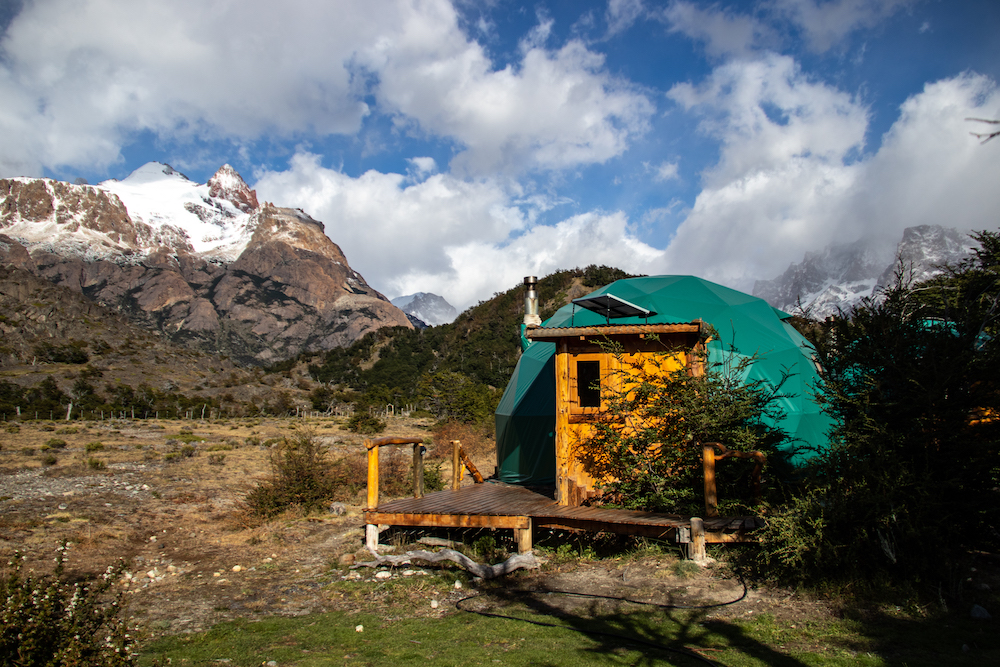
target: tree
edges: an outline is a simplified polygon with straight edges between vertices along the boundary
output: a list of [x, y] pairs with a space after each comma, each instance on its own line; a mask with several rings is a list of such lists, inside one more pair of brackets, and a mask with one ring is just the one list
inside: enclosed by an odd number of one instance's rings
[[864, 300], [847, 316], [829, 323], [816, 343], [825, 369], [820, 396], [836, 422], [829, 451], [819, 459], [802, 494], [773, 514], [764, 535], [764, 557], [758, 560], [775, 573], [807, 581], [825, 578], [848, 580], [888, 578], [941, 583], [951, 580], [968, 549], [996, 547], [1000, 540], [996, 527], [1000, 513], [1000, 423], [995, 406], [1000, 405], [997, 312], [1000, 236], [990, 231], [975, 235], [981, 246], [974, 256], [927, 283], [910, 285], [902, 268], [895, 283], [879, 295]]

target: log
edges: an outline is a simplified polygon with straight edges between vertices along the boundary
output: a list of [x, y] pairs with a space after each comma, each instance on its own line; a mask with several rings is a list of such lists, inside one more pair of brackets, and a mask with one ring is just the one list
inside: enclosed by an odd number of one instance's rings
[[401, 555], [383, 555], [373, 552], [376, 560], [352, 565], [351, 569], [362, 567], [377, 567], [383, 565], [389, 565], [394, 566], [408, 564], [415, 560], [431, 562], [452, 561], [474, 575], [483, 579], [490, 579], [505, 575], [519, 569], [537, 569], [539, 565], [532, 552], [523, 553], [515, 555], [503, 562], [495, 565], [489, 565], [477, 563], [462, 553], [449, 549], [443, 549], [436, 552], [423, 550], [411, 551]]

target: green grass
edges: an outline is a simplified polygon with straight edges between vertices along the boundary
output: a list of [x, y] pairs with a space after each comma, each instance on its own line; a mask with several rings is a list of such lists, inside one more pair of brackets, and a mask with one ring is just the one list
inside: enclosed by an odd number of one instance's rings
[[[411, 618], [403, 604], [388, 611], [399, 616], [336, 612], [292, 618], [269, 618], [255, 622], [243, 620], [219, 624], [207, 632], [159, 638], [143, 647], [142, 665], [150, 665], [155, 658], [170, 658], [173, 665], [205, 666], [223, 664], [251, 667], [273, 660], [280, 665], [313, 666], [332, 664], [442, 666], [489, 665], [541, 665], [574, 667], [592, 665], [708, 665], [689, 655], [692, 648], [716, 664], [737, 667], [867, 666], [997, 664], [1000, 660], [1000, 640], [992, 624], [973, 623], [961, 616], [933, 619], [898, 618], [887, 616], [784, 622], [764, 613], [737, 620], [713, 619], [702, 611], [657, 609], [628, 604], [615, 605], [585, 601], [565, 612], [555, 606], [553, 597], [543, 594], [523, 597], [497, 588], [489, 597], [467, 602], [473, 608], [512, 618], [493, 618], [458, 610], [438, 618]], [[666, 645], [681, 652], [659, 649], [650, 644]]]

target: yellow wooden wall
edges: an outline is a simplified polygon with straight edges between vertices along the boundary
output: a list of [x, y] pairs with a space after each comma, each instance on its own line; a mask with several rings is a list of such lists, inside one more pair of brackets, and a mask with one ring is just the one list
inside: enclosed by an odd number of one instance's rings
[[646, 371], [656, 370], [673, 371], [687, 367], [690, 373], [697, 375], [703, 373], [703, 360], [704, 342], [688, 336], [680, 336], [665, 340], [661, 337], [649, 341], [638, 336], [623, 337], [615, 341], [621, 347], [617, 354], [603, 351], [600, 346], [587, 339], [563, 339], [558, 342], [555, 362], [557, 405], [555, 442], [557, 498], [560, 505], [577, 506], [597, 494], [604, 480], [595, 479], [586, 462], [578, 455], [577, 445], [592, 433], [594, 416], [598, 409], [579, 408], [575, 369], [577, 361], [595, 360], [601, 362], [602, 408], [608, 390], [620, 392], [632, 369], [642, 365]]

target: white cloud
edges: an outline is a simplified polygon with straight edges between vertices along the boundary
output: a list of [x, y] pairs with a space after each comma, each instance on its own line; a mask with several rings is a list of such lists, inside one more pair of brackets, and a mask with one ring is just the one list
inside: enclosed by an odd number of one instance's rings
[[[189, 141], [193, 151], [201, 141], [229, 140], [237, 144], [262, 138], [281, 142], [358, 132], [366, 115], [384, 112], [396, 115], [401, 129], [414, 129], [455, 141], [464, 151], [458, 159], [469, 174], [492, 170], [559, 169], [606, 160], [623, 152], [633, 137], [644, 131], [653, 107], [646, 97], [605, 72], [602, 56], [573, 41], [553, 50], [543, 47], [550, 23], [543, 22], [524, 43], [523, 60], [498, 72], [479, 44], [462, 32], [453, 6], [446, 0], [374, 0], [363, 2], [264, 1], [215, 3], [198, 0], [39, 0], [26, 4], [0, 41], [0, 135], [0, 174], [29, 173], [66, 166], [104, 168], [120, 159], [120, 149], [139, 132], [150, 131], [159, 139]], [[373, 96], [384, 109], [368, 106]]]
[[720, 160], [703, 174], [704, 187], [666, 251], [669, 272], [693, 272], [741, 289], [750, 289], [754, 279], [774, 277], [809, 251], [817, 250], [832, 242], [850, 242], [867, 235], [898, 241], [903, 228], [924, 223], [971, 229], [995, 227], [996, 210], [1000, 210], [1000, 191], [995, 186], [995, 155], [969, 138], [966, 116], [1000, 114], [1000, 95], [987, 77], [965, 75], [931, 84], [903, 104], [901, 114], [873, 155], [860, 154], [867, 125], [867, 110], [844, 93], [803, 76], [790, 59], [775, 56], [753, 63], [733, 63], [720, 67], [700, 86], [682, 85], [671, 90], [671, 98], [702, 118], [701, 130], [721, 143]]
[[365, 50], [362, 61], [378, 75], [378, 101], [433, 134], [452, 137], [465, 149], [453, 161], [452, 168], [462, 174], [477, 176], [498, 172], [513, 174], [532, 169], [560, 169], [605, 161], [624, 152], [633, 138], [645, 131], [654, 107], [644, 95], [606, 73], [603, 56], [590, 50], [576, 39], [553, 51], [539, 46], [547, 21], [522, 44], [522, 62], [496, 70], [480, 44], [466, 40], [451, 18], [414, 14], [404, 18], [404, 30], [390, 39], [382, 40]]
[[876, 224], [896, 237], [903, 228], [915, 225], [936, 224], [970, 230], [997, 229], [1000, 194], [996, 177], [1000, 153], [990, 144], [983, 146], [969, 134], [972, 125], [964, 120], [971, 116], [1000, 118], [1000, 94], [994, 82], [985, 76], [967, 73], [956, 77], [926, 84], [923, 91], [910, 97], [902, 106], [900, 117], [883, 137], [881, 150], [863, 165], [863, 174], [844, 214], [869, 224]]
[[589, 213], [572, 217], [553, 226], [536, 225], [532, 222], [537, 212], [558, 203], [537, 197], [517, 198], [492, 181], [467, 182], [439, 173], [420, 183], [408, 184], [404, 176], [370, 171], [356, 178], [320, 166], [318, 155], [300, 154], [294, 157], [288, 171], [262, 173], [255, 187], [261, 200], [299, 207], [325, 224], [328, 235], [343, 249], [353, 268], [390, 297], [421, 291], [440, 294], [462, 309], [487, 295], [510, 287], [532, 271], [543, 275], [556, 269], [601, 262], [635, 271], [656, 271], [661, 265], [662, 252], [635, 239], [623, 214]]
[[[375, 15], [332, 4], [293, 0], [288, 2], [206, 3], [196, 0], [131, 0], [125, 3], [108, 0], [41, 0], [27, 4], [3, 36], [0, 93], [9, 111], [1, 129], [5, 137], [4, 163], [26, 154], [44, 166], [74, 165], [105, 166], [119, 159], [119, 149], [135, 131], [150, 130], [164, 138], [253, 138], [265, 134], [287, 138], [298, 133], [354, 133], [369, 110], [355, 90], [349, 61], [357, 47], [378, 37], [381, 27], [365, 17]], [[386, 3], [384, 14], [392, 15], [392, 3]]]
[[[598, 264], [618, 267], [630, 272], [655, 274], [663, 272], [663, 252], [636, 239], [629, 229], [626, 218], [621, 212], [607, 214], [591, 212], [569, 218], [551, 226], [536, 226], [505, 244], [471, 243], [449, 248], [447, 252], [451, 263], [461, 280], [457, 282], [448, 275], [411, 273], [400, 277], [400, 283], [425, 285], [425, 291], [455, 295], [456, 301], [466, 307], [494, 293], [517, 285], [525, 275], [548, 275], [556, 270]], [[491, 266], [491, 271], [483, 271], [482, 266]]]
[[664, 162], [653, 169], [654, 173], [654, 181], [660, 182], [664, 182], [677, 179], [679, 178], [679, 162]]
[[645, 11], [642, 0], [609, 0], [606, 15], [606, 20], [608, 24], [608, 35], [614, 35], [623, 32], [633, 25]]
[[790, 21], [802, 30], [807, 44], [812, 51], [824, 52], [836, 45], [850, 33], [860, 28], [871, 28], [886, 19], [905, 6], [913, 4], [914, 0], [771, 0], [770, 4], [776, 13]]
[[737, 61], [718, 67], [701, 85], [677, 84], [668, 93], [669, 98], [701, 117], [700, 130], [722, 142], [723, 152], [719, 163], [706, 174], [706, 185], [713, 187], [728, 183], [752, 173], [780, 167], [796, 160], [806, 159], [827, 164], [839, 164], [851, 153], [863, 147], [867, 121], [867, 110], [850, 96], [824, 83], [811, 80], [790, 57], [768, 54], [759, 60], [750, 62]]
[[737, 56], [746, 56], [761, 47], [772, 43], [775, 38], [772, 29], [753, 17], [720, 8], [714, 5], [706, 8], [684, 0], [674, 0], [662, 12], [659, 17], [667, 23], [671, 32], [679, 32], [693, 39], [704, 43], [706, 53], [714, 58]]
[[436, 161], [431, 157], [416, 157], [412, 158], [408, 158], [407, 161], [411, 166], [411, 170], [418, 179], [423, 178], [423, 177], [436, 171], [437, 167]]

